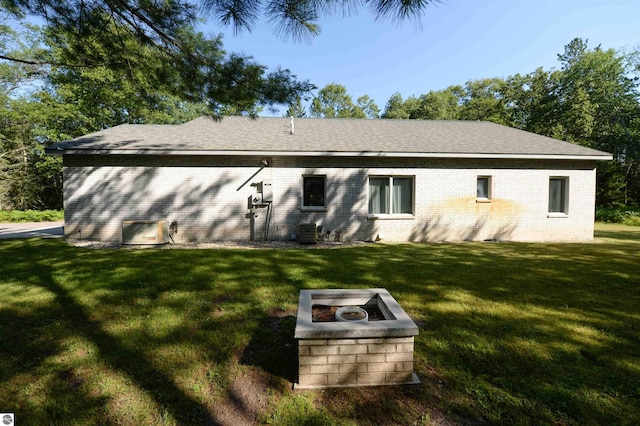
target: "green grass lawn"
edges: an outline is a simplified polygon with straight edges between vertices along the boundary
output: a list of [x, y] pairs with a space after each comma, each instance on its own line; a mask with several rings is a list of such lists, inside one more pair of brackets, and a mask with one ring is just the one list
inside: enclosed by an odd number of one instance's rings
[[[640, 424], [640, 228], [598, 224], [595, 242], [582, 244], [477, 243], [415, 245], [366, 244], [338, 249], [294, 250], [93, 250], [71, 247], [60, 239], [0, 240], [0, 412], [15, 412], [19, 424], [240, 424], [245, 421], [276, 424], [571, 424]], [[298, 291], [305, 288], [359, 288], [386, 287], [421, 328], [415, 344], [416, 372], [422, 381], [421, 385], [298, 392], [290, 389], [298, 367], [293, 334]]]

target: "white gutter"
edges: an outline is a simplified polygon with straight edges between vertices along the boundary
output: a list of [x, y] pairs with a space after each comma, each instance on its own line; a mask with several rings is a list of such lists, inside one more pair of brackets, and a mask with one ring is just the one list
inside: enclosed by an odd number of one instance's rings
[[308, 152], [296, 151], [222, 151], [200, 150], [155, 150], [151, 149], [127, 150], [75, 149], [46, 151], [48, 154], [59, 155], [145, 155], [162, 155], [221, 156], [272, 156], [295, 157], [367, 157], [442, 158], [483, 159], [537, 159], [572, 160], [594, 160], [599, 161], [612, 160], [613, 156], [608, 154], [598, 155], [582, 155], [570, 154], [566, 155], [556, 154], [504, 154], [482, 153], [426, 153], [404, 152], [324, 152], [312, 151]]

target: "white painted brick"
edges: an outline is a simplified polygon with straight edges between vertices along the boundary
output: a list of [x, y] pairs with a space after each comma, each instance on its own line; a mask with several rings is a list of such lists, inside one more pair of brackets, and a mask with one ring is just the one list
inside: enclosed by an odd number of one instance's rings
[[357, 340], [355, 339], [330, 339], [326, 342], [330, 345], [340, 345], [338, 346], [346, 345], [350, 345], [357, 344]]
[[387, 373], [383, 372], [376, 372], [372, 373], [357, 373], [357, 382], [360, 384], [380, 384], [385, 383]]
[[399, 344], [395, 347], [397, 348], [396, 351], [399, 352], [412, 352], [414, 351], [414, 347], [413, 343], [409, 344]]
[[368, 353], [395, 353], [396, 351], [396, 344], [381, 343], [379, 344], [371, 344], [367, 345], [368, 349]]
[[341, 373], [354, 372], [367, 372], [368, 370], [368, 364], [364, 363], [357, 363], [355, 364], [339, 364], [339, 370]]
[[368, 363], [367, 366], [367, 372], [390, 372], [397, 371], [397, 368], [395, 363], [388, 363], [384, 362], [386, 363]]
[[345, 346], [341, 346], [340, 349], [340, 354], [365, 354], [369, 351], [367, 345], [347, 345]]
[[318, 374], [339, 373], [340, 371], [340, 365], [338, 364], [324, 364], [322, 365], [311, 365], [309, 366], [310, 370], [309, 373], [312, 374]]
[[347, 373], [333, 374], [327, 374], [327, 383], [330, 385], [352, 385], [358, 383], [357, 377], [358, 373], [352, 372]]
[[313, 355], [337, 355], [339, 352], [339, 347], [335, 346], [330, 346], [326, 345], [328, 346], [310, 346], [310, 354]]
[[359, 339], [357, 340], [358, 344], [383, 344], [387, 342], [387, 339], [385, 338], [369, 338], [365, 339]]
[[308, 375], [299, 375], [298, 382], [300, 385], [315, 386], [322, 386], [328, 384], [327, 375], [325, 374], [310, 374]]
[[386, 354], [386, 362], [396, 362], [413, 361], [413, 353], [394, 353], [390, 354]]
[[403, 343], [413, 343], [414, 341], [414, 337], [403, 337], [399, 338], [388, 338], [386, 339], [386, 343], [394, 343], [398, 344]]
[[326, 345], [327, 344], [327, 340], [326, 339], [324, 340], [299, 340], [299, 346], [322, 345]]
[[[245, 217], [247, 197], [255, 191], [246, 181], [272, 180], [274, 199], [270, 230], [273, 239], [288, 239], [299, 223], [313, 221], [332, 231], [341, 227], [344, 240], [369, 240], [383, 232], [386, 241], [448, 241], [496, 239], [519, 241], [585, 241], [593, 238], [595, 190], [595, 163], [546, 161], [435, 159], [378, 159], [374, 169], [361, 168], [363, 159], [274, 157], [272, 165], [253, 178], [257, 158], [203, 157], [174, 157], [162, 159], [132, 155], [118, 160], [122, 164], [112, 165], [116, 159], [111, 156], [109, 165], [86, 166], [91, 163], [79, 157], [64, 159], [65, 235], [70, 238], [95, 238], [120, 241], [122, 220], [177, 220], [179, 227], [177, 242], [220, 240], [248, 240], [250, 234], [249, 219]], [[415, 193], [414, 217], [410, 220], [369, 220], [367, 179], [371, 175], [414, 175]], [[326, 212], [301, 212], [302, 175], [307, 173], [326, 174], [329, 189]], [[547, 217], [548, 181], [551, 176], [569, 177], [569, 213], [567, 218]], [[477, 203], [475, 197], [477, 176], [492, 176], [492, 199], [490, 203]], [[265, 208], [256, 219], [256, 231], [259, 235], [265, 225], [266, 212]]]
[[298, 351], [298, 355], [301, 356], [306, 356], [310, 355], [310, 347], [308, 346], [299, 346]]
[[357, 362], [360, 363], [374, 363], [385, 362], [388, 355], [382, 354], [359, 354], [361, 355], [357, 355]]
[[331, 364], [347, 364], [356, 363], [357, 361], [356, 355], [328, 355], [327, 358], [327, 362]]
[[326, 364], [327, 362], [327, 356], [299, 356], [299, 364], [302, 365], [322, 364]]

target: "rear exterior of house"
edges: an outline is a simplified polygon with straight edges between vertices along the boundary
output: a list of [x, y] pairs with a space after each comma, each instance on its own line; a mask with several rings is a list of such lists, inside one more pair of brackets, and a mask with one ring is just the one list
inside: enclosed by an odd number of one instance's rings
[[371, 240], [424, 242], [496, 240], [507, 241], [585, 241], [593, 238], [596, 163], [611, 158], [608, 154], [491, 123], [388, 120], [350, 120], [304, 119], [227, 117], [218, 122], [203, 118], [178, 126], [120, 126], [49, 148], [50, 153], [64, 155], [65, 237], [122, 241], [124, 222], [158, 222], [177, 225], [176, 242], [231, 240], [287, 240], [299, 237], [300, 225], [312, 223], [322, 227], [319, 233], [331, 241]]

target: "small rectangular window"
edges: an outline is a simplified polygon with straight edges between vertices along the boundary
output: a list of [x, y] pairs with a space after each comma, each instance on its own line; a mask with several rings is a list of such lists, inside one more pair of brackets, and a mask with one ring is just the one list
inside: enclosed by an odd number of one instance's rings
[[387, 176], [383, 177], [369, 177], [369, 214], [413, 214], [414, 194], [413, 184], [414, 180], [413, 177], [395, 176]]
[[315, 175], [311, 176], [303, 176], [303, 207], [325, 207], [325, 185], [326, 177], [324, 176]]
[[561, 213], [568, 214], [568, 177], [550, 177], [549, 182], [549, 194], [548, 213]]
[[491, 197], [491, 178], [488, 176], [477, 176], [477, 191], [476, 198], [484, 200], [489, 200]]

